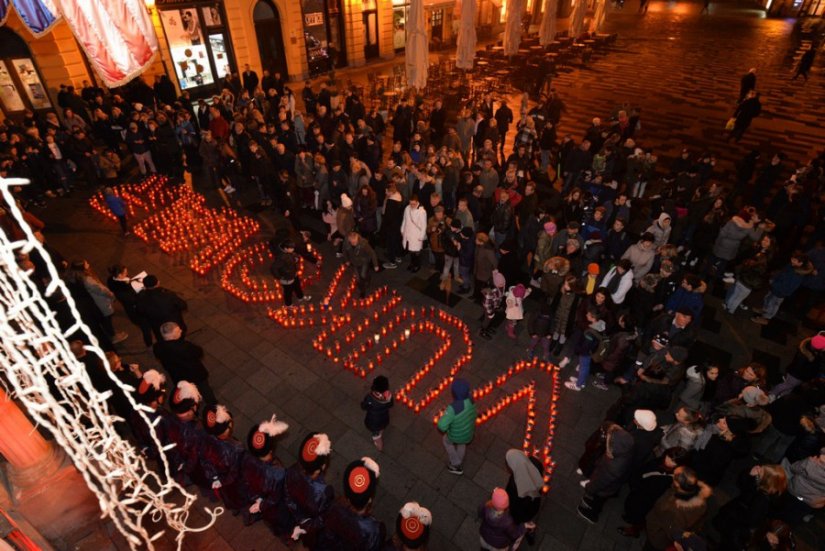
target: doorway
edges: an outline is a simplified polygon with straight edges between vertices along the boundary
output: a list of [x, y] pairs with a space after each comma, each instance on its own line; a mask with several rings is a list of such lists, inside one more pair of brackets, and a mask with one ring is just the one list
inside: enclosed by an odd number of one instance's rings
[[431, 12], [431, 41], [433, 49], [440, 49], [443, 44], [444, 16], [444, 9], [436, 9]]
[[280, 72], [284, 77], [288, 74], [279, 13], [276, 6], [270, 0], [259, 0], [253, 9], [253, 19], [261, 61], [262, 68], [273, 73]]
[[365, 58], [368, 60], [379, 56], [378, 33], [378, 23], [376, 0], [363, 0], [363, 21], [365, 36]]

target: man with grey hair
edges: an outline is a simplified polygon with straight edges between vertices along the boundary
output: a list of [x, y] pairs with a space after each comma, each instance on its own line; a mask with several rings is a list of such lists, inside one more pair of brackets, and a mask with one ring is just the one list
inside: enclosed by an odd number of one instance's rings
[[203, 363], [204, 352], [201, 347], [185, 339], [180, 326], [174, 322], [167, 322], [162, 324], [160, 329], [162, 340], [154, 344], [153, 351], [155, 356], [176, 385], [180, 381], [189, 381], [196, 385], [203, 397], [206, 404], [215, 404], [217, 400], [209, 384], [209, 374]]

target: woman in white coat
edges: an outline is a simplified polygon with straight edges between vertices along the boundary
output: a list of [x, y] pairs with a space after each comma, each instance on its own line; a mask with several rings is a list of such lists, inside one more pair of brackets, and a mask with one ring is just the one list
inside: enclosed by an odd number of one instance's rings
[[402, 242], [405, 249], [411, 253], [411, 262], [407, 269], [412, 272], [417, 272], [420, 268], [420, 254], [424, 242], [426, 238], [427, 218], [426, 210], [420, 204], [417, 195], [413, 194], [410, 199], [409, 203], [404, 211], [401, 228]]

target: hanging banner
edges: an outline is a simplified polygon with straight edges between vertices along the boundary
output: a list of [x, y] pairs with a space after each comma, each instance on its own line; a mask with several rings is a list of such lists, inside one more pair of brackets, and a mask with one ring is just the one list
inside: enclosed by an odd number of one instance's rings
[[57, 8], [52, 0], [0, 0], [0, 27], [4, 24], [13, 5], [20, 19], [28, 29], [35, 37], [39, 37], [47, 33], [60, 18]]

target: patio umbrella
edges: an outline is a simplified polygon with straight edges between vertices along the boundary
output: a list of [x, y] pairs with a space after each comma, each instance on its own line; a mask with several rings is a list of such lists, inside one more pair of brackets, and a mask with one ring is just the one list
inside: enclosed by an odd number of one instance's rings
[[522, 28], [521, 20], [524, 7], [524, 0], [510, 0], [507, 4], [507, 10], [505, 28], [504, 32], [503, 47], [504, 54], [508, 56], [516, 54], [519, 48]]
[[571, 37], [576, 38], [581, 34], [585, 15], [587, 7], [586, 0], [577, 0], [571, 20], [569, 33]]
[[426, 86], [428, 73], [429, 55], [423, 0], [412, 0], [410, 4], [409, 19], [407, 31], [407, 41], [405, 53], [407, 84], [420, 90]]
[[543, 13], [539, 33], [540, 45], [545, 46], [554, 41], [556, 30], [558, 4], [558, 0], [544, 0]]
[[592, 21], [591, 22], [591, 32], [596, 32], [600, 31], [605, 19], [606, 15], [606, 0], [597, 0], [597, 3]]
[[475, 52], [477, 38], [475, 26], [476, 10], [476, 0], [462, 0], [456, 54], [456, 67], [463, 69], [472, 69]]

